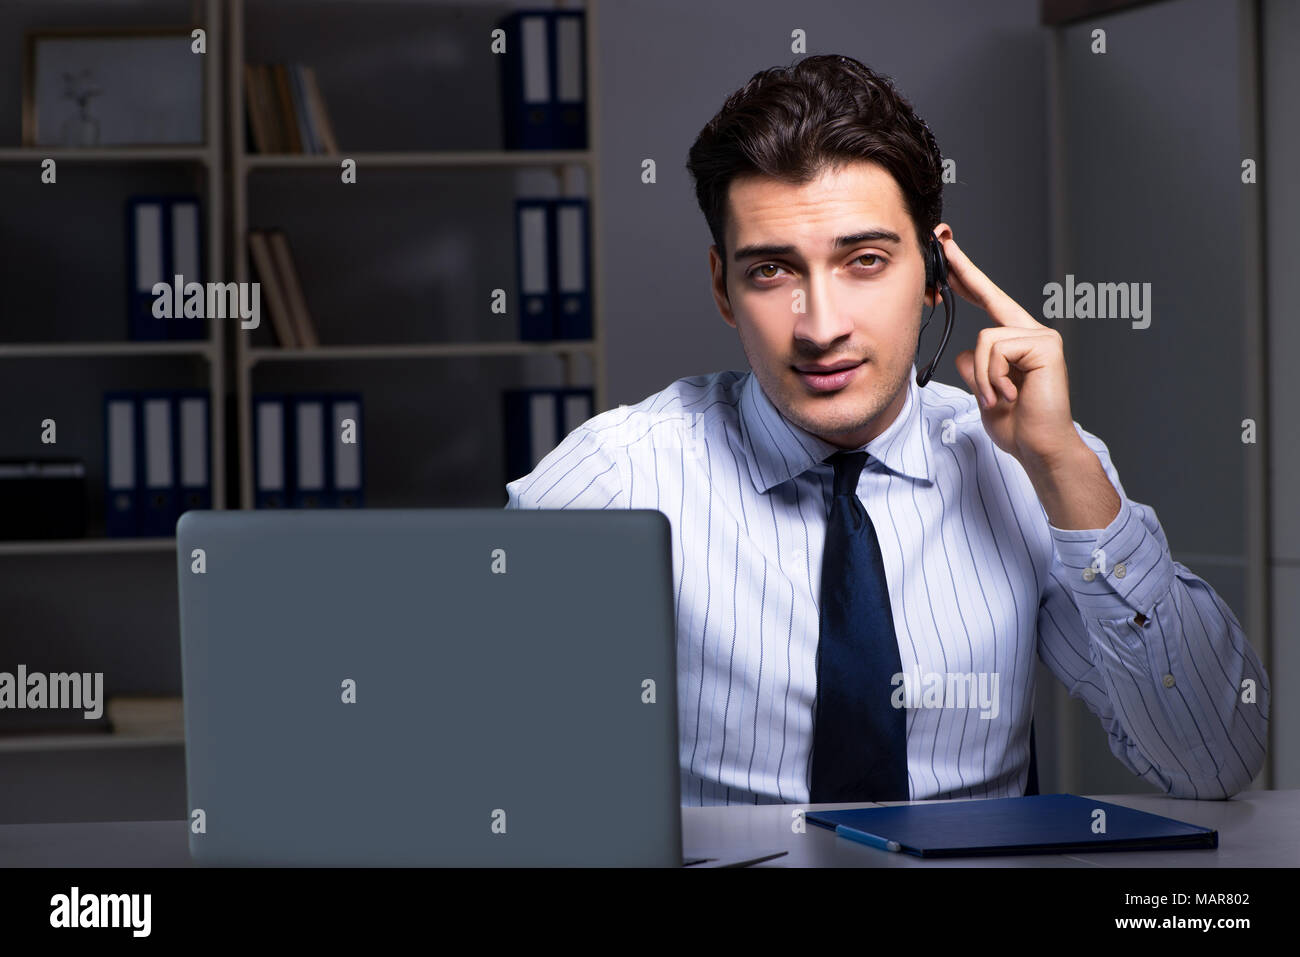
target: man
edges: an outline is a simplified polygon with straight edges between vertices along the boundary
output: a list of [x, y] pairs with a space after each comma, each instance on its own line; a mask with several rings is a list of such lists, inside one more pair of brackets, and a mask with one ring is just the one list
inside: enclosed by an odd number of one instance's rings
[[[1024, 794], [1029, 775], [1035, 653], [1100, 718], [1115, 756], [1135, 774], [1177, 798], [1225, 798], [1248, 786], [1263, 765], [1269, 700], [1267, 675], [1229, 608], [1207, 584], [1172, 558], [1154, 510], [1127, 499], [1105, 444], [1072, 421], [1061, 336], [1032, 318], [970, 262], [941, 218], [941, 158], [933, 137], [888, 80], [848, 57], [813, 56], [791, 68], [764, 71], [729, 99], [692, 146], [688, 167], [716, 245], [709, 250], [713, 297], [725, 322], [737, 329], [751, 369], [682, 378], [636, 405], [605, 411], [571, 433], [530, 474], [507, 484], [508, 508], [655, 508], [669, 517], [673, 532], [683, 804], [1002, 797]], [[935, 382], [917, 384], [915, 360], [924, 308], [937, 302], [925, 259], [931, 235], [940, 240], [952, 289], [994, 320], [955, 364], [973, 394]]]

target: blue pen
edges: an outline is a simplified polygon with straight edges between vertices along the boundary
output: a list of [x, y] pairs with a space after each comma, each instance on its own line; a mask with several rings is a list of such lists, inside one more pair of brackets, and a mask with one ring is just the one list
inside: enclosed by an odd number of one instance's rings
[[895, 852], [901, 851], [901, 846], [898, 842], [855, 829], [849, 828], [844, 825], [837, 825], [835, 831], [837, 835], [886, 851]]

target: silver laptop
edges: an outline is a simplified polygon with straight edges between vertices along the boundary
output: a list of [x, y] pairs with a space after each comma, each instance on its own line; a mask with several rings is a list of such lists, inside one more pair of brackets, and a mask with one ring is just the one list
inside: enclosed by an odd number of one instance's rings
[[682, 866], [670, 524], [658, 510], [449, 510], [189, 511], [177, 527], [190, 850], [195, 861], [211, 864], [477, 866]]

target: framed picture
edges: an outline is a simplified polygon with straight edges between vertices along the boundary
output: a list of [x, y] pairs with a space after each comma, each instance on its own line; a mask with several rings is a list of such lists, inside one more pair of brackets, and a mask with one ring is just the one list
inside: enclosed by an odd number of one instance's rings
[[73, 148], [202, 145], [205, 140], [204, 72], [207, 54], [192, 53], [191, 27], [45, 30], [26, 34], [23, 88], [23, 145]]

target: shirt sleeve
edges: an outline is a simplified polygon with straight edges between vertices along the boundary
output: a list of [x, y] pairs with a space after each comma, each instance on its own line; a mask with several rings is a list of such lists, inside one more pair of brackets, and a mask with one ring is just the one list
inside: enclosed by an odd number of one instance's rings
[[1104, 442], [1074, 424], [1087, 445], [1097, 454], [1122, 503], [1118, 515], [1105, 529], [1067, 530], [1048, 525], [1056, 549], [1048, 583], [1039, 606], [1039, 656], [1058, 678], [1097, 715], [1108, 735], [1110, 749], [1128, 769], [1175, 798], [1224, 799], [1248, 787], [1263, 766], [1270, 699], [1268, 676], [1231, 609], [1206, 582], [1172, 559], [1166, 537], [1152, 508], [1127, 499]]
[[545, 456], [529, 474], [508, 483], [506, 509], [603, 509], [628, 507], [616, 451], [608, 448], [602, 443], [599, 434], [586, 426], [580, 426], [565, 437], [558, 446]]

